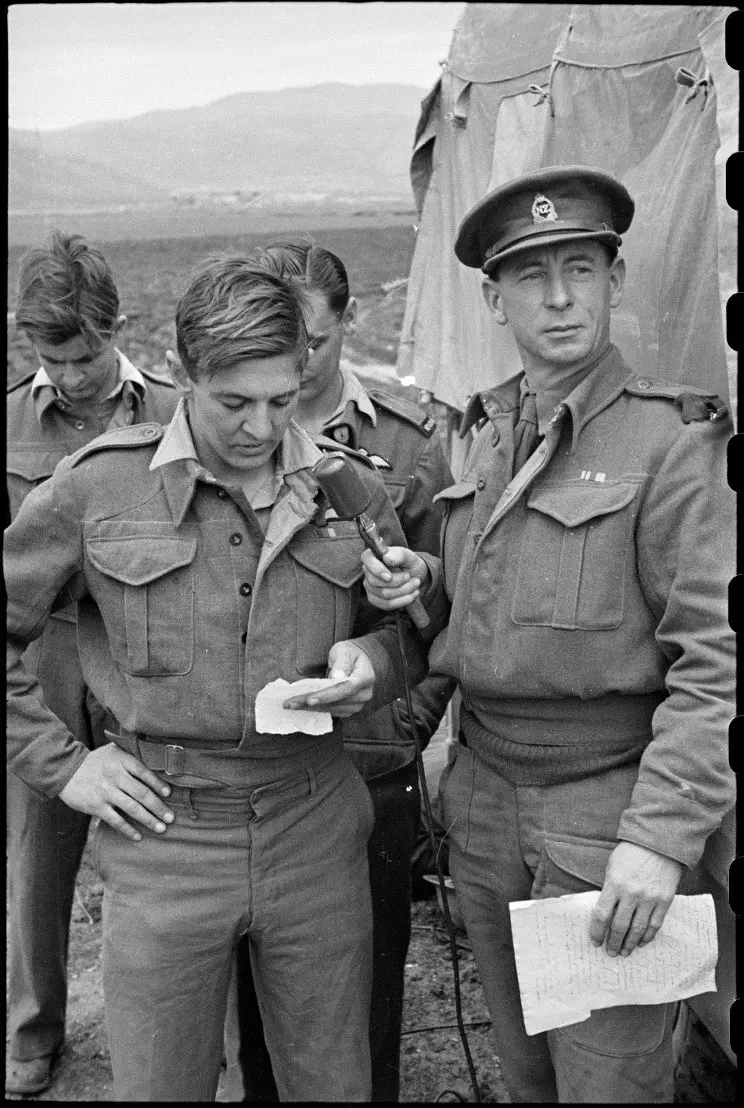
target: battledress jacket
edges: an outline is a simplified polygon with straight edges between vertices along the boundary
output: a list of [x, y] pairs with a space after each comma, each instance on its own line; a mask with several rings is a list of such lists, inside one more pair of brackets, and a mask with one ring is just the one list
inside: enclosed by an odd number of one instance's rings
[[[400, 656], [393, 621], [368, 605], [361, 586], [363, 546], [355, 524], [335, 518], [309, 470], [323, 454], [306, 433], [291, 422], [281, 448], [291, 439], [293, 468], [286, 472], [264, 533], [243, 495], [200, 478], [195, 463], [183, 459], [149, 470], [163, 427], [150, 423], [108, 432], [58, 465], [52, 477], [27, 497], [5, 537], [8, 636], [8, 759], [10, 769], [39, 792], [57, 796], [88, 753], [44, 705], [37, 682], [24, 671], [20, 658], [27, 644], [41, 632], [57, 594], [66, 583], [78, 601], [79, 650], [83, 672], [92, 691], [128, 732], [194, 749], [232, 752], [228, 757], [273, 757], [298, 753], [318, 738], [302, 735], [263, 735], [255, 732], [255, 695], [271, 680], [325, 675], [329, 647], [353, 634], [372, 661], [377, 679], [372, 710], [402, 693]], [[349, 455], [372, 496], [371, 509], [387, 542], [402, 543], [403, 535], [380, 478], [362, 459]], [[425, 661], [411, 646], [411, 670], [414, 683], [426, 673]]]
[[428, 557], [434, 580], [423, 598], [433, 618], [431, 634], [450, 620], [431, 645], [430, 668], [457, 678], [462, 694], [461, 726], [467, 746], [515, 785], [542, 785], [580, 778], [639, 759], [637, 783], [617, 835], [693, 867], [734, 798], [734, 779], [727, 760], [727, 729], [734, 712], [734, 641], [727, 620], [727, 584], [734, 571], [734, 502], [726, 481], [725, 448], [733, 429], [721, 401], [688, 387], [633, 374], [613, 347], [555, 411], [542, 443], [512, 479], [515, 409], [519, 407], [521, 375], [473, 398], [464, 426], [483, 420], [460, 481], [438, 497], [445, 506], [441, 565]]
[[[61, 458], [73, 454], [105, 430], [107, 426], [85, 422], [59, 408], [47, 398], [43, 402], [33, 395], [34, 371], [12, 385], [7, 392], [6, 426], [7, 434], [6, 482], [9, 520], [14, 519], [25, 497], [36, 487], [50, 478]], [[136, 370], [125, 356], [116, 348], [119, 377], [128, 380], [132, 423], [156, 422], [168, 424], [179, 400], [177, 390], [168, 378], [143, 370]], [[69, 602], [60, 605], [53, 614], [53, 618], [75, 623], [75, 605]], [[143, 383], [143, 388], [132, 381], [137, 375]]]
[[[82, 447], [107, 428], [89, 426], [60, 410], [53, 404], [38, 406], [32, 392], [35, 371], [9, 387], [7, 393], [7, 484], [11, 519], [15, 517], [24, 498], [32, 489], [50, 477], [59, 461]], [[146, 370], [138, 370], [146, 385], [143, 392], [135, 387], [131, 391], [133, 406], [133, 423], [157, 422], [167, 425], [175, 410], [179, 395], [169, 379]], [[133, 368], [124, 355], [116, 349], [119, 367]]]
[[[324, 435], [365, 454], [374, 464], [382, 478], [410, 548], [438, 555], [441, 511], [433, 502], [435, 495], [451, 484], [452, 478], [433, 419], [413, 403], [379, 389], [365, 389], [374, 417], [351, 400], [323, 428]], [[414, 761], [415, 748], [404, 699], [398, 699], [375, 713], [362, 712], [341, 723], [344, 748], [367, 781], [392, 772]], [[412, 696], [417, 738], [424, 749], [438, 726], [455, 687], [453, 679], [441, 676], [429, 676], [414, 688]]]

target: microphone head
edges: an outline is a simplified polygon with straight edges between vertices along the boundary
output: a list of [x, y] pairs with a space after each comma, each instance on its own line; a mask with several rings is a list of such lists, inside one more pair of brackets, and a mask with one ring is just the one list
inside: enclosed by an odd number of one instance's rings
[[371, 502], [371, 495], [362, 481], [341, 453], [331, 453], [326, 455], [313, 466], [311, 471], [327, 498], [331, 506], [340, 519], [356, 519], [366, 511]]

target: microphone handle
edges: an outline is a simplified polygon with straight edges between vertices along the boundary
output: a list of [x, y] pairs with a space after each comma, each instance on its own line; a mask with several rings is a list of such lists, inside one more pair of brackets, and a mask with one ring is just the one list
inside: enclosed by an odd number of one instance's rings
[[[356, 518], [360, 534], [366, 546], [381, 560], [389, 548], [379, 533], [375, 523], [366, 513], [362, 513]], [[425, 629], [431, 622], [421, 601], [418, 598], [404, 609], [417, 627], [421, 630]]]

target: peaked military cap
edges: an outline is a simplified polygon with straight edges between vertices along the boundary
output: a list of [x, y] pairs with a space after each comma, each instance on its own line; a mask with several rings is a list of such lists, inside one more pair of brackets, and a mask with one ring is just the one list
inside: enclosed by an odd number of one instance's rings
[[466, 267], [481, 268], [486, 275], [500, 260], [532, 247], [582, 239], [596, 240], [619, 246], [632, 221], [635, 205], [626, 188], [608, 172], [585, 166], [553, 166], [532, 171], [494, 189], [475, 205], [462, 221], [455, 243], [455, 254]]

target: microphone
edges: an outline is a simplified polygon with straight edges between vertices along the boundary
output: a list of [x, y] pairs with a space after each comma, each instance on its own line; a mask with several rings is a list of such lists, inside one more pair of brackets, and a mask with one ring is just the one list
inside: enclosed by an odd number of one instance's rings
[[[366, 545], [380, 561], [389, 548], [381, 536], [374, 521], [366, 512], [371, 502], [371, 495], [363, 482], [341, 454], [330, 454], [325, 456], [313, 466], [311, 471], [327, 498], [331, 506], [340, 519], [355, 519], [361, 538]], [[430, 621], [425, 609], [420, 600], [416, 599], [405, 610], [419, 629], [427, 627]]]

